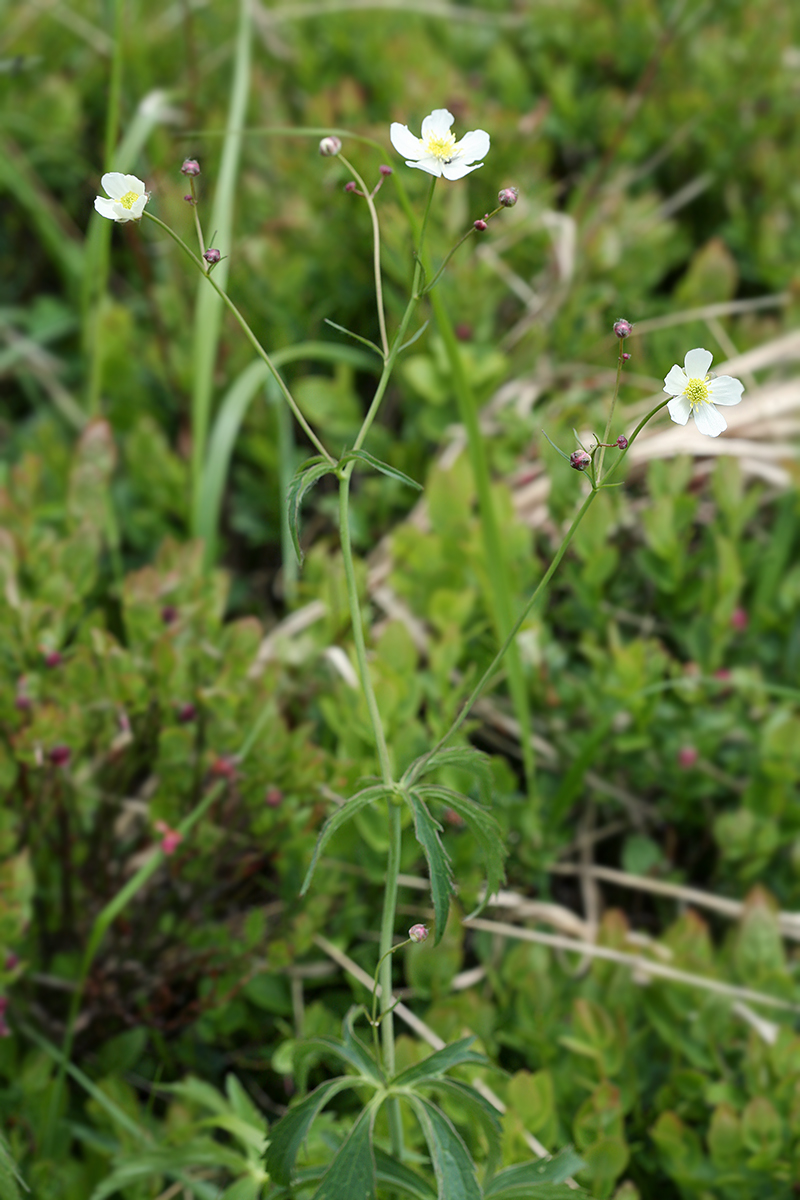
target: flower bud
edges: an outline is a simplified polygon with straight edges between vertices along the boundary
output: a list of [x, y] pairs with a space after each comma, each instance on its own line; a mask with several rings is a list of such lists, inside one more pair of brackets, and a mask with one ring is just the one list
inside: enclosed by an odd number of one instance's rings
[[276, 787], [272, 786], [267, 789], [265, 797], [265, 802], [267, 806], [273, 809], [277, 809], [281, 806], [283, 799], [283, 793]]
[[680, 748], [677, 758], [678, 764], [682, 769], [687, 770], [693, 767], [699, 758], [699, 753], [695, 746], [687, 745]]
[[581, 449], [573, 451], [570, 455], [569, 461], [572, 468], [579, 471], [585, 471], [591, 462], [591, 456], [585, 451]]
[[630, 361], [632, 357], [631, 353], [627, 352], [625, 352], [621, 355], [623, 361]]
[[63, 660], [61, 653], [56, 650], [44, 653], [44, 665], [51, 669], [60, 666]]
[[183, 836], [179, 831], [172, 828], [163, 820], [158, 820], [154, 823], [157, 831], [162, 834], [161, 848], [166, 856], [171, 856], [183, 840]]
[[620, 435], [616, 442], [617, 447], [621, 450], [627, 449], [629, 443], [627, 437], [624, 435]]
[[486, 230], [488, 226], [486, 220], [482, 219], [477, 219], [474, 223], [474, 227], [478, 232], [482, 232]]
[[32, 707], [33, 703], [29, 695], [23, 692], [18, 692], [15, 698], [15, 707], [18, 711], [23, 712], [29, 711]]
[[19, 963], [19, 958], [17, 954], [13, 952], [9, 952], [6, 957], [4, 969], [9, 972], [15, 970]]
[[355, 181], [350, 180], [344, 187], [345, 192], [352, 193], [357, 190]]
[[65, 766], [69, 763], [71, 756], [71, 751], [69, 747], [60, 743], [50, 749], [48, 756], [51, 762], [56, 766]]
[[178, 613], [177, 608], [172, 605], [165, 605], [161, 610], [161, 620], [166, 625], [171, 625], [177, 619]]
[[204, 260], [211, 266], [215, 265], [221, 261], [221, 252], [215, 248], [208, 248], [203, 254]]
[[198, 162], [194, 159], [187, 158], [184, 161], [180, 169], [184, 175], [193, 177], [200, 174], [200, 167]]
[[325, 157], [330, 157], [338, 155], [341, 151], [342, 147], [342, 141], [337, 137], [332, 135], [322, 138], [319, 144], [319, 154]]
[[234, 779], [236, 775], [236, 764], [233, 758], [229, 756], [222, 755], [217, 757], [212, 764], [210, 769], [213, 777], [220, 778]]
[[192, 204], [194, 203], [194, 197], [190, 194], [185, 194], [183, 198], [185, 202]]
[[379, 168], [380, 175], [386, 177], [393, 173], [392, 167], [385, 164], [381, 164]]
[[177, 713], [177, 718], [180, 723], [189, 723], [195, 720], [196, 715], [196, 707], [191, 701], [179, 706]]
[[420, 943], [426, 941], [429, 935], [429, 929], [423, 924], [415, 924], [409, 929], [408, 934], [409, 939], [415, 943]]
[[613, 326], [613, 331], [618, 338], [622, 339], [628, 337], [632, 331], [632, 326], [630, 322], [624, 319], [618, 319]]
[[512, 207], [517, 204], [519, 194], [517, 187], [509, 187], [500, 190], [498, 194], [498, 201], [501, 206], [506, 207]]

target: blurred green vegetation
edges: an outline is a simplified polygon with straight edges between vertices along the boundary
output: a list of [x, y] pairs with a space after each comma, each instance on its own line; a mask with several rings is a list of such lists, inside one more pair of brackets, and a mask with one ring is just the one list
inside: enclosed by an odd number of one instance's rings
[[[167, 1196], [178, 1182], [196, 1197], [261, 1195], [260, 1138], [290, 1099], [298, 1038], [334, 1034], [361, 987], [334, 969], [313, 939], [321, 932], [372, 974], [387, 841], [381, 819], [367, 809], [333, 842], [309, 898], [297, 897], [324, 816], [376, 769], [364, 700], [351, 685], [349, 623], [332, 487], [324, 479], [303, 504], [304, 568], [297, 579], [281, 522], [286, 479], [309, 451], [261, 382], [253, 387], [222, 489], [215, 561], [206, 570], [191, 497], [198, 287], [189, 265], [152, 224], [109, 226], [91, 212], [102, 171], [116, 165], [146, 179], [152, 210], [193, 241], [182, 158], [200, 158], [200, 214], [209, 234], [236, 58], [236, 10], [217, 3], [8, 3], [0, 39], [0, 779], [0, 981], [11, 1035], [0, 1039], [0, 1105], [12, 1157], [37, 1199]], [[483, 2], [426, 15], [413, 6], [255, 5], [245, 133], [233, 175], [228, 289], [270, 352], [315, 343], [283, 368], [305, 413], [335, 451], [351, 443], [375, 386], [370, 361], [324, 319], [377, 337], [367, 206], [342, 190], [348, 176], [301, 128], [344, 128], [384, 146], [348, 140], [345, 151], [371, 185], [389, 162], [419, 210], [428, 184], [391, 150], [387, 127], [447, 105], [461, 130], [486, 128], [493, 144], [483, 169], [437, 191], [429, 235], [435, 260], [513, 183], [522, 199], [456, 255], [440, 285], [483, 416], [516, 612], [545, 570], [582, 487], [540, 434], [571, 450], [573, 428], [602, 430], [613, 381], [616, 317], [638, 321], [615, 437], [689, 347], [707, 344], [719, 362], [796, 331], [800, 304], [800, 12], [792, 0]], [[504, 678], [465, 734], [491, 756], [492, 804], [508, 844], [508, 886], [586, 915], [590, 885], [551, 867], [575, 855], [576, 834], [599, 830], [598, 864], [747, 901], [739, 921], [675, 910], [675, 900], [605, 882], [599, 945], [652, 958], [789, 1004], [744, 1012], [728, 997], [462, 927], [456, 912], [438, 951], [415, 946], [395, 971], [416, 1012], [443, 1038], [474, 1032], [499, 1068], [485, 1075], [506, 1103], [504, 1162], [527, 1159], [526, 1128], [552, 1151], [572, 1141], [587, 1163], [578, 1180], [597, 1198], [789, 1199], [800, 1175], [799, 958], [775, 911], [800, 908], [800, 522], [790, 405], [755, 470], [751, 456], [654, 459], [596, 502], [544, 607], [519, 636], [536, 736], [543, 837], [524, 789]], [[398, 771], [444, 733], [495, 648], [490, 580], [447, 354], [430, 327], [402, 359], [367, 449], [425, 485], [425, 517], [409, 516], [417, 494], [379, 475], [357, 475], [352, 517], [377, 693]], [[75, 1064], [53, 1136], [48, 1122], [67, 1010], [93, 921], [159, 843], [156, 820], [174, 828], [218, 782], [221, 797], [112, 925], [91, 970], [78, 1021]], [[396, 327], [412, 279], [411, 236], [391, 176], [379, 193], [388, 320]], [[226, 314], [210, 380], [212, 424], [254, 354]], [[455, 814], [443, 813], [464, 911], [479, 893], [483, 868]], [[353, 1111], [344, 1102], [315, 1125], [306, 1164], [329, 1162]], [[796, 378], [797, 347], [765, 355], [746, 377], [749, 392]], [[297, 635], [261, 640], [288, 614], [323, 602]], [[690, 310], [765, 296], [767, 306], [685, 318]], [[402, 919], [425, 919], [424, 892], [402, 888]], [[519, 493], [549, 476], [534, 518]], [[0, 1143], [0, 1197], [18, 1195]], [[401, 870], [417, 875], [423, 863], [409, 835]], [[238, 747], [266, 712], [262, 735], [242, 762]], [[482, 1154], [482, 1136], [456, 1108], [456, 1124]], [[375, 597], [382, 582], [403, 605], [399, 616]], [[401, 1037], [400, 1065], [421, 1057], [421, 1046]], [[451, 989], [464, 968], [482, 969], [477, 985]], [[479, 792], [453, 769], [442, 782]], [[119, 112], [108, 86], [118, 64]]]

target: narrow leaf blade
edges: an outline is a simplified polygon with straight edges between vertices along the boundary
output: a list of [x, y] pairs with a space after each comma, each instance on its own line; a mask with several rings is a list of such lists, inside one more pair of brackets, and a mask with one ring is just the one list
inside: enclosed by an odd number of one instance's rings
[[433, 1104], [421, 1096], [415, 1095], [409, 1099], [416, 1114], [426, 1140], [437, 1183], [439, 1200], [482, 1200], [480, 1188], [476, 1177], [475, 1166], [463, 1141], [447, 1116]]
[[346, 453], [341, 460], [342, 465], [351, 460], [362, 461], [387, 477], [392, 478], [419, 491], [423, 490], [422, 485], [400, 470], [386, 463], [364, 450], [353, 450]]
[[412, 790], [405, 793], [414, 816], [415, 834], [427, 860], [436, 925], [434, 944], [438, 944], [444, 933], [448, 919], [450, 898], [454, 891], [450, 859], [439, 836], [442, 826], [431, 815], [421, 795]]
[[475, 1036], [467, 1036], [442, 1048], [401, 1072], [392, 1079], [392, 1085], [407, 1086], [423, 1081], [435, 1079], [454, 1067], [468, 1063], [483, 1066], [488, 1065], [485, 1056], [471, 1049], [476, 1040]]
[[327, 318], [323, 318], [326, 324], [349, 337], [365, 345], [375, 352], [382, 360], [384, 356], [382, 350], [372, 341], [346, 328]]
[[312, 1200], [344, 1200], [348, 1198], [363, 1200], [376, 1200], [376, 1170], [372, 1147], [372, 1127], [375, 1109], [371, 1106], [362, 1111], [347, 1137], [340, 1147]]
[[504, 878], [503, 860], [505, 855], [500, 828], [493, 814], [477, 802], [450, 789], [433, 786], [425, 786], [418, 789], [419, 794], [439, 800], [447, 805], [461, 817], [477, 840], [484, 858], [487, 879], [484, 899], [470, 916], [475, 916], [481, 911], [490, 896], [497, 892]]
[[357, 1082], [354, 1077], [339, 1077], [322, 1084], [295, 1106], [291, 1108], [270, 1130], [270, 1140], [265, 1156], [265, 1166], [278, 1184], [289, 1184], [291, 1171], [300, 1148], [319, 1112], [337, 1094], [354, 1086]]
[[572, 1147], [568, 1146], [548, 1160], [536, 1160], [506, 1168], [498, 1173], [484, 1188], [485, 1200], [511, 1200], [516, 1197], [521, 1200], [529, 1195], [533, 1187], [537, 1199], [546, 1200], [582, 1194], [566, 1186], [565, 1181], [583, 1168], [585, 1163]]
[[308, 870], [300, 892], [301, 897], [306, 893], [310, 885], [318, 861], [324, 847], [337, 830], [364, 808], [386, 794], [386, 788], [381, 785], [368, 788], [350, 798], [344, 805], [336, 810], [325, 822], [319, 834]]
[[300, 467], [290, 483], [287, 496], [287, 511], [290, 531], [294, 548], [299, 562], [303, 563], [303, 554], [299, 540], [299, 519], [300, 507], [304, 496], [323, 476], [334, 471], [334, 467], [320, 456], [315, 456]]

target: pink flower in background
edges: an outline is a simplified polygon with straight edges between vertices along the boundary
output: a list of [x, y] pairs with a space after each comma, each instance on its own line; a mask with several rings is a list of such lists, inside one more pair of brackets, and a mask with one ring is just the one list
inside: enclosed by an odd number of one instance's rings
[[155, 829], [162, 834], [161, 848], [165, 855], [171, 856], [183, 840], [183, 835], [178, 831], [170, 827], [167, 823], [162, 820], [155, 821]]

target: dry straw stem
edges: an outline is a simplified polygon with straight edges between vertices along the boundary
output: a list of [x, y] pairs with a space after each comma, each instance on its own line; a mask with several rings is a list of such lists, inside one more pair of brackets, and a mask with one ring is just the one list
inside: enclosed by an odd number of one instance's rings
[[[317, 934], [314, 939], [316, 945], [345, 971], [371, 992], [374, 984], [373, 978], [349, 957], [321, 935]], [[401, 1002], [395, 1004], [393, 1011], [413, 1032], [436, 1051], [444, 1048], [446, 1044], [429, 1026]], [[506, 1112], [506, 1106], [491, 1088], [481, 1080], [474, 1080], [471, 1085], [502, 1115]], [[523, 1136], [527, 1145], [538, 1158], [550, 1158], [550, 1153], [534, 1135], [524, 1129]], [[578, 1186], [571, 1180], [567, 1180], [571, 1187]], [[381, 994], [380, 985], [377, 993]]]
[[[732, 919], [740, 919], [748, 908], [746, 903], [675, 883], [637, 875], [604, 866], [593, 865], [587, 866], [566, 863], [553, 865], [548, 869], [553, 873], [567, 875], [580, 875], [587, 871], [594, 878], [623, 887], [672, 898], [684, 903], [710, 910]], [[782, 934], [791, 940], [800, 941], [800, 914], [781, 910], [775, 916]], [[513, 893], [504, 893], [504, 907], [515, 907], [511, 900]], [[517, 901], [522, 911], [529, 902], [524, 896], [518, 896]]]
[[464, 920], [465, 927], [483, 931], [499, 937], [533, 942], [630, 967], [638, 980], [649, 982], [652, 976], [676, 983], [712, 992], [736, 1000], [760, 1004], [800, 1014], [800, 1007], [788, 1001], [747, 988], [687, 972], [654, 961], [642, 955], [633, 955], [584, 941], [579, 941], [560, 935], [550, 934], [505, 923], [479, 918]]

